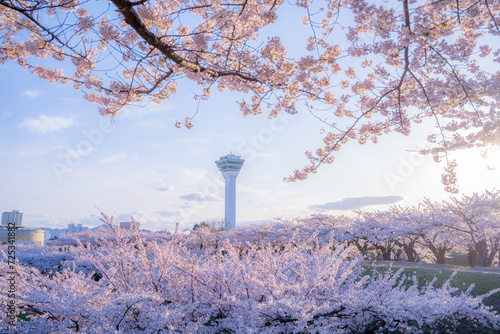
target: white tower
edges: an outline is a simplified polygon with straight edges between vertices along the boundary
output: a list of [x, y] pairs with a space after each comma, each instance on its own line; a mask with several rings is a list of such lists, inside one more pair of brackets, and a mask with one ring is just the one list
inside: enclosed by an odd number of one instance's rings
[[235, 227], [236, 223], [236, 211], [235, 213], [236, 205], [236, 178], [244, 162], [244, 160], [239, 156], [231, 154], [219, 158], [221, 159], [215, 162], [217, 166], [221, 172], [225, 180], [225, 230], [231, 229]]

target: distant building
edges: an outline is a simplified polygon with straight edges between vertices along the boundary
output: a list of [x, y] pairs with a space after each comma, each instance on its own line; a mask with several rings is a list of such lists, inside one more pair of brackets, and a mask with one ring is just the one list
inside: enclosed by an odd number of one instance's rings
[[140, 228], [140, 223], [138, 222], [120, 222], [120, 228], [127, 229], [135, 228], [138, 229]]
[[15, 223], [16, 226], [22, 226], [22, 221], [23, 213], [19, 212], [19, 210], [14, 210], [10, 212], [3, 212], [2, 215], [2, 220], [1, 225], [5, 225], [6, 226], [10, 223]]
[[0, 226], [0, 243], [7, 243], [12, 242], [16, 244], [33, 244], [39, 246], [43, 246], [44, 244], [45, 231], [41, 229], [35, 228], [30, 228], [22, 226], [22, 220], [23, 214], [17, 210], [14, 210], [10, 212], [2, 212], [2, 223]]
[[71, 224], [68, 224], [68, 232], [73, 233], [78, 233], [83, 231], [88, 230], [88, 227], [83, 227], [81, 222], [77, 225], [73, 223], [69, 223]]
[[[22, 227], [16, 226], [14, 236], [12, 240], [17, 244], [21, 243], [24, 244], [33, 244], [39, 246], [44, 246], [44, 241], [45, 231], [40, 229], [34, 228]], [[9, 231], [6, 226], [1, 225], [0, 228], [0, 243], [9, 243], [9, 233], [12, 233], [12, 231]]]

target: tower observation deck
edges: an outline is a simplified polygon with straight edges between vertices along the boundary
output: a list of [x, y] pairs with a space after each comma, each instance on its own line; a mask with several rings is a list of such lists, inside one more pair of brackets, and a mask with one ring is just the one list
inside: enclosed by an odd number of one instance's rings
[[233, 154], [230, 154], [219, 158], [221, 159], [215, 162], [218, 168], [221, 172], [225, 180], [225, 229], [227, 230], [235, 227], [236, 225], [236, 179], [244, 161], [241, 157]]

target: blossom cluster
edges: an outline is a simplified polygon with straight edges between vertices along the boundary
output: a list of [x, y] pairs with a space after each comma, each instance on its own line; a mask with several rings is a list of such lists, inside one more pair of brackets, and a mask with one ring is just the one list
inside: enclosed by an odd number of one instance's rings
[[[0, 63], [13, 62], [52, 82], [71, 83], [78, 89], [85, 88], [84, 97], [100, 106], [101, 115], [114, 115], [125, 105], [147, 99], [159, 103], [176, 93], [176, 81], [186, 77], [199, 88], [196, 99], [210, 98], [209, 87], [246, 93], [247, 98], [239, 103], [244, 116], [260, 114], [267, 110], [270, 117], [277, 117], [280, 112], [296, 113], [307, 108], [326, 124], [323, 148], [306, 153], [309, 164], [286, 179], [292, 181], [305, 179], [323, 163], [334, 163], [334, 154], [352, 139], [363, 144], [391, 132], [409, 135], [414, 124], [420, 124], [423, 118], [433, 118], [439, 131], [429, 137], [432, 147], [420, 153], [433, 155], [436, 161], [445, 160], [445, 170], [442, 181], [447, 191], [458, 192], [454, 163], [449, 154], [455, 150], [473, 147], [497, 146], [500, 141], [500, 119], [497, 114], [500, 78], [497, 66], [500, 61], [500, 4], [496, 1], [457, 0], [453, 1], [406, 0], [381, 2], [374, 0], [339, 1], [298, 1], [293, 4], [280, 0], [260, 0], [256, 1], [168, 0], [145, 1], [111, 0], [109, 4], [74, 0], [20, 1], [0, 0]], [[305, 17], [296, 19], [298, 28], [304, 23], [312, 33], [302, 41], [304, 48], [297, 54], [292, 54], [279, 36], [275, 36], [269, 27], [291, 17], [295, 4]], [[74, 64], [64, 74], [53, 61], [39, 62], [47, 58]], [[190, 121], [174, 123], [190, 129], [195, 125]]]
[[[38, 253], [41, 248], [28, 248], [18, 251], [24, 254], [17, 261], [17, 294], [20, 317], [14, 330], [19, 333], [43, 332], [60, 333], [79, 332], [154, 333], [363, 333], [396, 330], [403, 333], [416, 333], [422, 330], [447, 327], [453, 333], [463, 320], [493, 330], [500, 330], [500, 317], [482, 303], [482, 299], [496, 292], [474, 297], [470, 294], [471, 288], [463, 293], [450, 286], [450, 279], [441, 287], [434, 286], [434, 280], [420, 288], [417, 279], [391, 270], [378, 271], [366, 264], [356, 248], [326, 235], [327, 226], [308, 236], [298, 229], [290, 236], [281, 234], [292, 224], [282, 223], [281, 233], [274, 232], [275, 237], [251, 238], [252, 228], [247, 228], [232, 234], [232, 241], [202, 228], [187, 236], [177, 232], [160, 237], [156, 234], [122, 229], [114, 226], [112, 217], [102, 216], [109, 228], [96, 232], [86, 232], [76, 237], [74, 246], [56, 246]], [[0, 292], [0, 304], [5, 304], [8, 298]], [[209, 240], [208, 235], [217, 237], [216, 244]]]

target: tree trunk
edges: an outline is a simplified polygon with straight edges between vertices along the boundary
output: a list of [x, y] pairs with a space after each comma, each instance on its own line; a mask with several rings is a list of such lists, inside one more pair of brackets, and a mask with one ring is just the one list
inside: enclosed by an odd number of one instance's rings
[[468, 263], [471, 268], [474, 267], [475, 267], [477, 258], [477, 252], [474, 247], [469, 247], [468, 258]]
[[445, 247], [437, 247], [432, 244], [428, 243], [427, 246], [431, 251], [435, 258], [435, 262], [438, 264], [445, 264], [445, 257], [447, 248]]
[[366, 242], [363, 244], [362, 244], [358, 241], [354, 241], [354, 243], [357, 248], [363, 256], [368, 256], [368, 250], [369, 246], [367, 242]]
[[488, 263], [488, 250], [487, 243], [486, 239], [483, 239], [478, 242], [477, 242], [475, 247], [477, 252], [477, 262], [481, 267], [485, 267], [489, 266]]
[[400, 257], [403, 252], [403, 250], [402, 249], [398, 249], [395, 253], [394, 255], [394, 259], [395, 261], [399, 261]]
[[412, 243], [403, 246], [404, 250], [405, 253], [409, 262], [419, 262], [420, 259], [419, 256], [414, 247], [414, 243], [416, 242], [410, 242]]
[[445, 264], [446, 248], [440, 248], [437, 252], [436, 257], [437, 263], [440, 264]]
[[487, 258], [487, 264], [488, 266], [492, 266], [494, 261], [494, 259], [498, 251], [499, 251], [500, 241], [498, 238], [493, 239], [490, 239], [491, 243], [491, 250]]
[[392, 260], [391, 259], [392, 252], [392, 248], [390, 247], [378, 246], [377, 244], [376, 248], [381, 252], [383, 260], [388, 261]]

